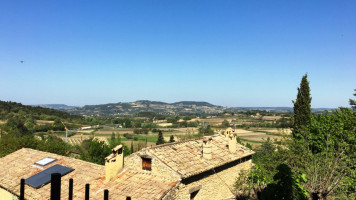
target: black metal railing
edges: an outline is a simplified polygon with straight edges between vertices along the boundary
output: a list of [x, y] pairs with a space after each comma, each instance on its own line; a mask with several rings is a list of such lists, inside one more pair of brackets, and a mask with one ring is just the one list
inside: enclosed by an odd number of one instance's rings
[[[54, 173], [52, 174], [51, 175], [51, 184], [50, 199], [53, 200], [60, 200], [61, 198], [61, 174], [59, 173]], [[21, 179], [20, 186], [20, 200], [25, 200], [25, 179]], [[69, 200], [73, 200], [73, 179], [69, 179], [68, 198]], [[85, 187], [85, 200], [89, 200], [90, 196], [90, 184], [86, 184]], [[104, 200], [109, 200], [109, 192], [106, 188], [106, 190], [104, 190]], [[127, 195], [126, 200], [131, 200], [131, 197], [128, 197]]]

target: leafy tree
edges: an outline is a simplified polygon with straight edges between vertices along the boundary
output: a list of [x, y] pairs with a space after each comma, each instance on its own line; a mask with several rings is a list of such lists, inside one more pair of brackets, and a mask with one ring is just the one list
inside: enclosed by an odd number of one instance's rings
[[183, 117], [183, 120], [188, 121], [186, 120], [191, 120], [192, 118], [190, 116], [187, 116]]
[[308, 137], [303, 130], [304, 129], [310, 125], [311, 117], [312, 114], [311, 109], [311, 101], [312, 99], [310, 95], [309, 81], [307, 79], [307, 74], [305, 74], [302, 78], [298, 91], [296, 101], [293, 101], [294, 107], [293, 123], [292, 126], [293, 127], [292, 132], [294, 138], [299, 139], [304, 138], [308, 142], [307, 137]]
[[105, 162], [104, 158], [111, 154], [111, 149], [102, 141], [98, 141], [97, 139], [93, 139], [89, 141], [89, 146], [87, 154], [83, 153], [82, 155], [81, 153], [81, 159], [91, 162], [103, 165]]
[[114, 131], [113, 133], [112, 131], [111, 137], [111, 141], [115, 141], [116, 140], [115, 135]]
[[251, 144], [247, 143], [246, 146], [248, 148], [252, 150], [252, 148]]
[[30, 118], [27, 118], [24, 125], [25, 125], [28, 130], [33, 131], [34, 127], [35, 129], [36, 122], [33, 117], [28, 117]]
[[[356, 110], [356, 100], [350, 99], [349, 100], [349, 104], [350, 102], [351, 107], [355, 112]], [[356, 93], [352, 94], [355, 96], [356, 96]], [[353, 90], [356, 92], [356, 89]]]
[[162, 131], [159, 131], [158, 135], [158, 139], [157, 140], [156, 145], [164, 144], [165, 142], [163, 136]]
[[21, 137], [19, 136], [23, 136], [29, 133], [28, 129], [27, 128], [24, 124], [24, 121], [21, 119], [17, 117], [15, 117], [8, 119], [8, 121], [3, 125], [2, 130], [3, 130], [9, 134], [11, 134]]
[[170, 137], [169, 143], [170, 141], [170, 143], [175, 142], [174, 136], [172, 134]]
[[199, 133], [200, 136], [207, 135], [212, 135], [214, 134], [214, 130], [212, 129], [210, 125], [206, 125], [208, 126], [203, 126], [198, 129]]
[[262, 195], [262, 199], [266, 199], [267, 200], [271, 199], [296, 200], [306, 200], [308, 195], [308, 193], [302, 186], [302, 184], [306, 182], [306, 178], [305, 174], [294, 174], [289, 166], [285, 164], [281, 164], [277, 166], [277, 168], [278, 172], [274, 175], [273, 180], [274, 178], [275, 183], [271, 183], [267, 185], [267, 187], [263, 190]]
[[196, 121], [190, 121], [192, 122], [188, 122], [187, 126], [190, 127], [198, 127], [199, 123]]
[[167, 118], [167, 123], [169, 123], [176, 124], [180, 118], [179, 116], [173, 116], [175, 117], [171, 117]]
[[179, 123], [179, 126], [182, 127], [188, 127], [188, 122], [187, 121], [183, 121]]
[[127, 118], [124, 118], [123, 123], [123, 127], [128, 128], [132, 128], [132, 123], [131, 119]]
[[63, 124], [62, 125], [61, 120], [57, 118], [56, 120], [55, 118], [53, 125], [52, 124], [53, 130], [65, 130]]
[[223, 119], [222, 126], [223, 127], [225, 128], [230, 127], [230, 123], [225, 119], [224, 121]]

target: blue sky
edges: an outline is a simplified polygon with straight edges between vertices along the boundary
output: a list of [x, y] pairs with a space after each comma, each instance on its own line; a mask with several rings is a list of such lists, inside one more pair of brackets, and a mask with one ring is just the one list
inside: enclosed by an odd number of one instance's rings
[[312, 97], [312, 107], [332, 107], [347, 106], [356, 86], [356, 1], [294, 1], [186, 0], [156, 0], [94, 1], [3, 0], [0, 4], [0, 100], [20, 102], [24, 104], [37, 104], [60, 103], [71, 105], [82, 105], [132, 101], [145, 99], [172, 102], [184, 100], [207, 101], [214, 104], [226, 106], [293, 106], [291, 101], [296, 98], [297, 88], [303, 75], [308, 72]]

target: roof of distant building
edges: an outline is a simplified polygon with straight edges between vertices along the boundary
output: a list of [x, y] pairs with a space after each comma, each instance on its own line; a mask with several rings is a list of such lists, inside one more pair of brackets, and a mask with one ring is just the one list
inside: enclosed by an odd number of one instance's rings
[[171, 143], [148, 148], [142, 150], [137, 153], [138, 155], [143, 156], [148, 155], [156, 157], [182, 176], [182, 178], [187, 178], [215, 168], [251, 155], [255, 153], [255, 152], [244, 146], [237, 144], [236, 149], [237, 147], [236, 153], [230, 153], [228, 146], [228, 142], [224, 135], [213, 135], [212, 138], [212, 159], [204, 159], [202, 149], [203, 142], [203, 138], [188, 140], [189, 141], [177, 142]]

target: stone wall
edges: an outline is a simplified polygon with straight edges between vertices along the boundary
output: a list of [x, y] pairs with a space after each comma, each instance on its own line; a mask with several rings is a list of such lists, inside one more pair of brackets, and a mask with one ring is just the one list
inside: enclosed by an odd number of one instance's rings
[[14, 195], [6, 190], [2, 188], [0, 188], [0, 200], [18, 200], [18, 197], [15, 195]]
[[229, 198], [233, 196], [233, 185], [241, 169], [242, 170], [247, 170], [251, 168], [252, 164], [251, 160], [247, 161], [239, 164], [228, 168], [223, 170], [216, 173], [212, 173], [208, 175], [202, 175], [195, 178], [197, 179], [186, 182], [183, 180], [180, 185], [176, 189], [176, 197], [173, 199], [182, 200], [190, 200], [190, 193], [195, 191], [199, 189], [199, 191], [194, 199], [197, 200], [207, 200], [212, 199], [216, 200], [221, 199], [225, 199]]
[[[152, 161], [151, 172], [153, 175], [160, 176], [165, 176], [165, 178], [171, 181], [176, 181], [180, 179], [180, 177], [177, 172], [176, 172], [156, 158], [156, 157], [150, 155], [146, 155], [146, 156], [151, 157]], [[140, 155], [136, 154], [133, 154], [125, 158], [124, 164], [124, 168], [129, 169], [140, 171], [142, 170], [142, 159]]]

